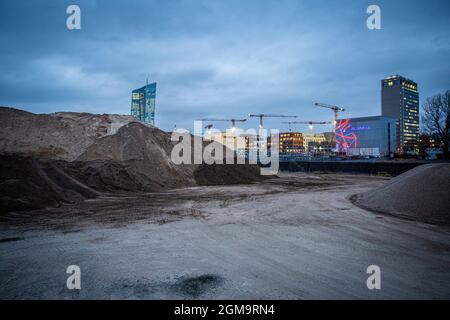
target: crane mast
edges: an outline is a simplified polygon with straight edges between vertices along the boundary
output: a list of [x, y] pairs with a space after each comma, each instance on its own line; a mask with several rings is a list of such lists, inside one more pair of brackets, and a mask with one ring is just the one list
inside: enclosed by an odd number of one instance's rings
[[255, 117], [259, 118], [259, 129], [257, 137], [257, 148], [259, 151], [260, 143], [260, 138], [263, 128], [263, 119], [267, 117], [278, 118], [297, 118], [297, 116], [286, 115], [278, 114], [248, 114], [248, 117]]
[[313, 129], [313, 125], [319, 125], [330, 124], [333, 122], [329, 121], [294, 121], [290, 122], [282, 122], [282, 124], [288, 124], [289, 126], [289, 131], [291, 131], [291, 125], [294, 124], [308, 124], [311, 131], [311, 133]]
[[334, 127], [336, 126], [338, 117], [338, 113], [341, 112], [345, 111], [345, 108], [340, 107], [335, 105], [326, 104], [322, 103], [315, 103], [315, 106], [331, 109], [334, 113]]

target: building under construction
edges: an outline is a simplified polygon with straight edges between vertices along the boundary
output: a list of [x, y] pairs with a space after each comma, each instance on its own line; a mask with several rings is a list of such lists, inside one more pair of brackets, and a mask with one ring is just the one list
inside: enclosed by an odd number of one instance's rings
[[286, 133], [280, 133], [279, 136], [279, 145], [280, 147], [279, 152], [282, 153], [303, 153], [305, 149], [304, 150], [303, 139], [303, 133], [299, 132], [288, 132]]

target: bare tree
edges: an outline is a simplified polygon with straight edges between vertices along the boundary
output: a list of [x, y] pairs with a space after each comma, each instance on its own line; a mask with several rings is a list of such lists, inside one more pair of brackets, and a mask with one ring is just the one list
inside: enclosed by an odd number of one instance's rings
[[449, 155], [450, 125], [450, 90], [447, 90], [445, 93], [436, 95], [432, 97], [427, 98], [423, 105], [423, 112], [422, 120], [423, 126], [427, 134], [431, 136], [438, 144], [442, 146], [445, 159], [449, 159]]
[[419, 152], [419, 156], [421, 159], [425, 159], [426, 157], [426, 150], [432, 146], [432, 139], [428, 134], [424, 133], [422, 133], [419, 137], [417, 144]]

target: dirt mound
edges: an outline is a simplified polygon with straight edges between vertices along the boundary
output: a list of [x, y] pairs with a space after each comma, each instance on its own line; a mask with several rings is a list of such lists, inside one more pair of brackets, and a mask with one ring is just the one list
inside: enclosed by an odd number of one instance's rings
[[[172, 148], [177, 143], [171, 141], [171, 134], [137, 121], [127, 116], [96, 115], [73, 113], [58, 113], [50, 115], [37, 115], [22, 111], [8, 108], [0, 108], [0, 155], [0, 184], [2, 212], [34, 209], [66, 203], [71, 203], [94, 197], [104, 192], [153, 192], [176, 188], [199, 185], [249, 183], [263, 179], [256, 165], [237, 165], [175, 164], [171, 159]], [[186, 134], [186, 138], [191, 140], [191, 152], [195, 141], [201, 144], [201, 138]], [[221, 144], [224, 155], [229, 154]]]
[[195, 181], [200, 185], [219, 185], [242, 184], [263, 180], [269, 177], [260, 175], [260, 169], [256, 165], [240, 164], [225, 164], [221, 165], [215, 164], [210, 165], [202, 164], [195, 169], [194, 174]]
[[133, 172], [136, 177], [141, 177], [152, 183], [153, 191], [188, 186], [192, 186], [196, 185], [193, 175], [194, 167], [187, 165], [176, 165], [170, 160], [173, 144], [170, 138], [170, 134], [153, 127], [149, 127], [137, 122], [133, 122], [120, 128], [116, 134], [102, 138], [89, 147], [77, 160], [82, 161], [116, 161], [121, 163], [126, 167], [129, 172]]
[[104, 161], [79, 161], [69, 162], [61, 160], [39, 159], [17, 155], [0, 155], [0, 213], [38, 209], [58, 206], [65, 203], [74, 203], [96, 197], [102, 194], [121, 193], [135, 193], [161, 191], [167, 189], [167, 186], [144, 174], [132, 166], [112, 160]]
[[[255, 165], [228, 164], [220, 165], [211, 165], [203, 164], [199, 165], [189, 164], [177, 165], [172, 162], [171, 155], [173, 147], [176, 142], [172, 142], [170, 134], [153, 127], [148, 127], [136, 122], [121, 127], [116, 134], [102, 138], [89, 147], [77, 160], [82, 161], [104, 161], [113, 160], [124, 164], [128, 170], [132, 170], [151, 181], [154, 186], [164, 189], [198, 185], [216, 185], [249, 183], [264, 179], [260, 174], [260, 169]], [[198, 137], [188, 136], [191, 140], [191, 149], [194, 145], [194, 139], [199, 139]], [[221, 152], [226, 155], [225, 146]], [[204, 147], [209, 143], [203, 143]]]
[[48, 206], [57, 206], [63, 203], [71, 203], [98, 196], [98, 192], [84, 185], [65, 172], [63, 168], [52, 161], [51, 162], [38, 160], [28, 157], [24, 157], [8, 155], [0, 155], [0, 212], [18, 211], [44, 208]]
[[65, 173], [68, 174], [90, 188], [103, 192], [113, 193], [122, 192], [152, 192], [161, 191], [167, 188], [156, 182], [152, 178], [142, 174], [132, 166], [128, 166], [124, 163], [113, 161], [76, 161], [71, 163], [63, 162], [59, 162], [58, 165], [64, 168]]
[[450, 164], [444, 163], [439, 164], [428, 164], [417, 167], [391, 180], [384, 186], [357, 196], [353, 199], [356, 204], [362, 207], [370, 210], [430, 223], [450, 225]]
[[99, 138], [116, 133], [119, 128], [126, 124], [136, 120], [133, 117], [124, 115], [95, 115], [86, 113], [63, 112], [51, 114], [36, 114], [16, 109], [4, 107], [0, 107], [0, 153], [5, 154], [22, 154], [34, 156], [40, 158], [62, 159], [70, 161], [74, 160], [89, 146]]

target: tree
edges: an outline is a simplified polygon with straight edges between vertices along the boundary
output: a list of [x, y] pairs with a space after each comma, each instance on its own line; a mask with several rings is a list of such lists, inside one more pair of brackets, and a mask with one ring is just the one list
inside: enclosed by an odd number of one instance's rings
[[444, 159], [449, 159], [449, 153], [450, 127], [450, 90], [447, 90], [445, 93], [436, 95], [432, 97], [427, 98], [423, 105], [423, 112], [422, 120], [423, 126], [427, 134], [435, 139], [437, 143], [442, 146], [443, 150]]
[[419, 155], [421, 159], [425, 159], [426, 157], [426, 149], [431, 147], [432, 145], [432, 139], [428, 134], [424, 133], [422, 133], [419, 137], [417, 144], [419, 152]]

